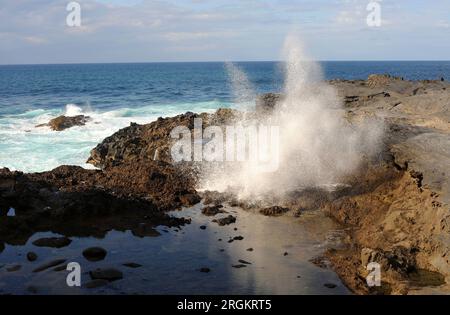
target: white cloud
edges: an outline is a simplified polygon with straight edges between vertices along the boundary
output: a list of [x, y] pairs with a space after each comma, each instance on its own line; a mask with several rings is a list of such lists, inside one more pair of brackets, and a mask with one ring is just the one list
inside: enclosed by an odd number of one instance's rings
[[[163, 0], [115, 0], [113, 4], [108, 0], [78, 0], [82, 8], [82, 28], [70, 28], [66, 26], [66, 0], [1, 0], [0, 13], [0, 63], [61, 62], [90, 62], [241, 59], [278, 59], [278, 48], [284, 35], [293, 29], [299, 29], [318, 58], [369, 59], [377, 49], [388, 41], [397, 43], [403, 47], [401, 53], [406, 55], [412, 51], [409, 47], [423, 45], [422, 40], [437, 47], [448, 41], [449, 20], [447, 15], [450, 10], [450, 1], [438, 0], [421, 5], [417, 0], [382, 0], [382, 28], [368, 32], [366, 21], [368, 0]], [[385, 55], [386, 60], [394, 57]], [[33, 49], [39, 49], [38, 55]], [[426, 34], [433, 34], [432, 38]]]

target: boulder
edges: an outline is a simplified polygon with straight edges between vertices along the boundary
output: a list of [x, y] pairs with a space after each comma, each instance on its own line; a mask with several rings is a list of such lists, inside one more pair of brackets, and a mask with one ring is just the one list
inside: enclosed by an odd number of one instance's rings
[[221, 209], [224, 207], [221, 205], [217, 205], [219, 206], [212, 206], [204, 207], [202, 210], [202, 214], [206, 215], [207, 216], [214, 216], [220, 213], [225, 213], [225, 211]]
[[86, 249], [85, 249], [82, 254], [88, 261], [98, 261], [102, 260], [106, 257], [107, 253], [108, 252], [104, 249], [100, 247], [91, 247]]
[[72, 242], [69, 238], [65, 237], [50, 237], [48, 238], [42, 238], [34, 241], [32, 244], [39, 247], [43, 247], [60, 248], [67, 246]]
[[215, 219], [211, 222], [214, 222], [218, 224], [219, 226], [223, 226], [231, 224], [236, 222], [236, 217], [232, 216], [233, 215], [229, 215], [226, 217], [218, 219]]
[[76, 126], [83, 126], [92, 119], [88, 116], [83, 115], [71, 116], [66, 116], [62, 115], [49, 121], [48, 123], [44, 124], [37, 125], [36, 127], [42, 127], [47, 126], [51, 128], [52, 130], [57, 131], [62, 131], [69, 128]]

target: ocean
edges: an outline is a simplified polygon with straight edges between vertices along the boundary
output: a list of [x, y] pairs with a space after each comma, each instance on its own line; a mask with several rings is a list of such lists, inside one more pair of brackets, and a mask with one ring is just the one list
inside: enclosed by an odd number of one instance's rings
[[[171, 116], [189, 111], [196, 112], [212, 112], [220, 107], [237, 107], [242, 105], [235, 99], [225, 63], [217, 62], [208, 63], [159, 63], [103, 64], [37, 65], [12, 65], [0, 66], [0, 167], [29, 172], [34, 172], [50, 170], [62, 164], [78, 165], [88, 167], [85, 162], [89, 155], [89, 151], [103, 139], [121, 128], [128, 126], [130, 122], [145, 123], [151, 122], [161, 116]], [[450, 78], [450, 61], [423, 62], [417, 61], [398, 61], [374, 62], [321, 62], [325, 79], [366, 79], [370, 73], [387, 73], [413, 80]], [[237, 66], [246, 73], [255, 93], [282, 91], [283, 73], [281, 64], [276, 62], [236, 62]], [[94, 119], [85, 126], [71, 128], [61, 132], [56, 132], [46, 128], [35, 128], [35, 126], [63, 114], [67, 115], [86, 114]]]

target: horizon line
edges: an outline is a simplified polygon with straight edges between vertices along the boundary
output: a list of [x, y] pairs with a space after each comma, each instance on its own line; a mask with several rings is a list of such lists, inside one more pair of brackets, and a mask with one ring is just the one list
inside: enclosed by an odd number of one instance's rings
[[[242, 60], [228, 61], [219, 60], [215, 61], [144, 61], [104, 62], [78, 62], [56, 63], [26, 63], [0, 64], [0, 66], [28, 66], [51, 65], [83, 65], [106, 64], [104, 65], [113, 64], [159, 64], [182, 63], [224, 63], [228, 62], [239, 63], [278, 63], [285, 62], [282, 60]], [[390, 60], [389, 59], [377, 60], [347, 60], [341, 59], [334, 60], [311, 60], [319, 63], [328, 62], [450, 62], [450, 60], [416, 60], [410, 59], [398, 60], [394, 59]]]

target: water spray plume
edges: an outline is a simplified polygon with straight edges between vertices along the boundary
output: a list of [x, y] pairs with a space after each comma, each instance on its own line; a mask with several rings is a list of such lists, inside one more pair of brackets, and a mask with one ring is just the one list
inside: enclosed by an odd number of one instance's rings
[[[254, 172], [255, 166], [252, 162], [246, 162], [235, 165], [222, 166], [221, 170], [209, 171], [202, 180], [210, 190], [223, 190], [230, 189], [239, 192], [240, 197], [263, 198], [268, 195], [278, 195], [311, 187], [329, 187], [339, 183], [347, 176], [356, 171], [364, 157], [369, 157], [378, 151], [383, 131], [383, 125], [377, 120], [351, 123], [347, 120], [340, 100], [334, 87], [324, 81], [320, 65], [305, 54], [302, 43], [294, 36], [287, 36], [282, 53], [285, 79], [284, 84], [283, 97], [265, 121], [280, 128], [279, 147], [279, 169], [272, 173]], [[256, 95], [254, 90], [250, 91], [251, 84], [243, 72], [234, 65], [228, 63], [226, 67], [229, 71], [237, 101]], [[245, 125], [245, 120], [240, 124]]]

